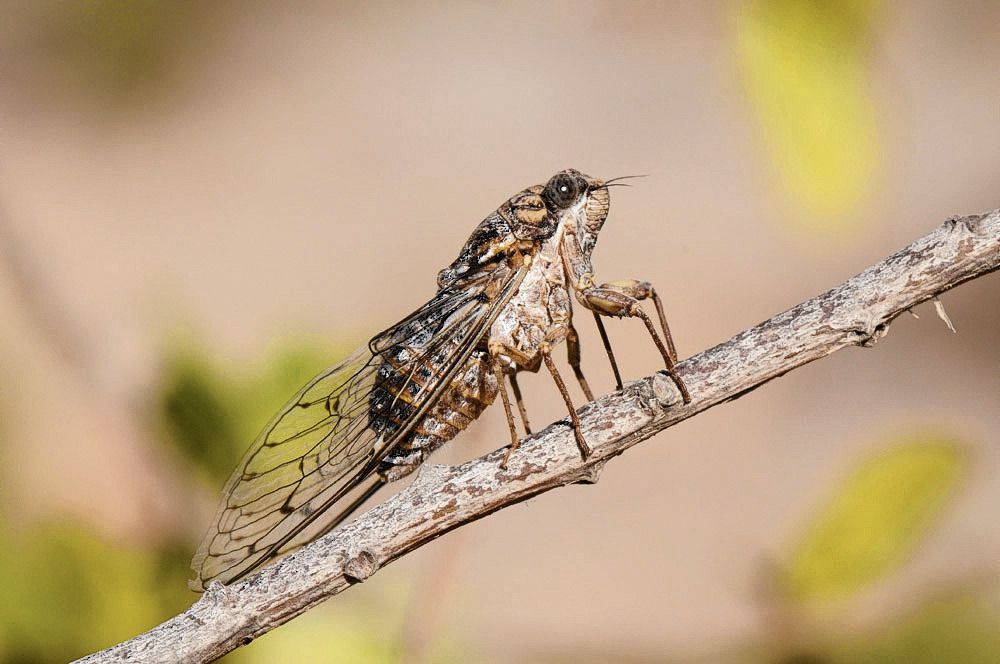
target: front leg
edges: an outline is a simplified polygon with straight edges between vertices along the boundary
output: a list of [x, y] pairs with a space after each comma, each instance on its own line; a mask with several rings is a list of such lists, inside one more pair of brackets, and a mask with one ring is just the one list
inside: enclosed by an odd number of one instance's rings
[[[595, 287], [590, 274], [584, 274], [576, 286], [578, 300], [598, 315], [618, 317], [637, 317], [642, 320], [664, 360], [667, 372], [680, 392], [684, 403], [689, 403], [691, 398], [686, 386], [674, 369], [677, 357], [671, 334], [664, 315], [661, 301], [650, 283], [636, 280], [626, 280], [611, 282]], [[653, 299], [660, 319], [666, 341], [666, 346], [661, 340], [652, 321], [641, 307], [640, 301], [649, 298]]]
[[611, 290], [640, 301], [648, 298], [653, 300], [658, 316], [668, 351], [674, 364], [678, 362], [678, 356], [665, 315], [662, 300], [650, 282], [632, 279], [614, 281], [603, 284], [598, 288], [604, 290]]

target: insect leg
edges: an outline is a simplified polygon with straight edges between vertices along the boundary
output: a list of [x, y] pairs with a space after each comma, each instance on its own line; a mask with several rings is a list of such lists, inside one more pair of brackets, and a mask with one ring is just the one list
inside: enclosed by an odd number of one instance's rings
[[551, 350], [546, 343], [541, 349], [541, 353], [544, 363], [551, 374], [559, 390], [568, 409], [573, 428], [576, 441], [582, 456], [585, 460], [590, 455], [591, 449], [584, 439], [582, 433], [582, 429], [580, 421], [566, 386], [551, 357]]
[[499, 356], [495, 356], [493, 363], [493, 368], [498, 384], [498, 389], [502, 398], [503, 403], [511, 437], [511, 444], [499, 466], [505, 469], [511, 455], [520, 446], [520, 440], [517, 433], [509, 397], [504, 380], [504, 376]]
[[[675, 370], [676, 353], [659, 298], [649, 283], [632, 280], [606, 283], [599, 287], [595, 286], [589, 251], [585, 251], [579, 241], [564, 241], [561, 246], [565, 271], [568, 276], [577, 300], [587, 308], [599, 315], [621, 317], [638, 317], [642, 319], [663, 357], [667, 372], [680, 392], [685, 404], [691, 401], [689, 392]], [[648, 316], [641, 308], [639, 300], [653, 298], [668, 342], [665, 347]], [[617, 369], [603, 326], [598, 318], [598, 325], [614, 369]], [[620, 376], [616, 370], [619, 388], [621, 384]]]
[[594, 401], [594, 396], [586, 379], [583, 374], [581, 367], [581, 354], [578, 334], [575, 328], [570, 325], [566, 337], [568, 361], [588, 401]]
[[516, 376], [516, 372], [509, 375], [510, 383], [521, 418], [527, 436], [531, 436], [531, 431], [526, 409], [523, 401], [522, 396]]
[[621, 376], [603, 321], [598, 313], [596, 311], [592, 312], [613, 371], [615, 377], [617, 390], [621, 391], [623, 388], [623, 384]]
[[[669, 347], [662, 342], [651, 319], [642, 309], [639, 300], [651, 296], [652, 287], [646, 282], [630, 281], [613, 282], [597, 287], [591, 286], [581, 289], [580, 297], [585, 306], [602, 315], [620, 317], [638, 317], [643, 321], [664, 361], [667, 372], [681, 393], [684, 403], [689, 403], [691, 399], [690, 394], [685, 385], [674, 369], [676, 353], [672, 352], [672, 338], [669, 342]], [[671, 339], [667, 331], [667, 338]]]
[[644, 282], [648, 287], [649, 294], [655, 305], [664, 335], [665, 342], [675, 364], [678, 360], [678, 356], [665, 315], [661, 299], [651, 284]]
[[661, 298], [652, 285], [648, 282], [631, 279], [610, 282], [600, 286], [601, 289], [614, 290], [637, 300], [652, 299], [657, 312], [666, 345], [673, 361], [676, 365], [678, 356], [666, 318]]

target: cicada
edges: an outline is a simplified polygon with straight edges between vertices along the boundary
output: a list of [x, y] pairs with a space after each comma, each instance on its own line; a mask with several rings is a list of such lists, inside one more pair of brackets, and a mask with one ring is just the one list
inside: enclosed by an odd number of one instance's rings
[[[477, 226], [454, 262], [437, 274], [437, 293], [416, 311], [376, 336], [350, 357], [311, 380], [263, 429], [225, 486], [224, 499], [192, 563], [196, 576], [189, 585], [201, 591], [212, 581], [232, 582], [337, 527], [384, 485], [411, 473], [433, 452], [461, 432], [501, 395], [512, 441], [501, 463], [505, 466], [520, 442], [505, 381], [509, 382], [527, 434], [530, 428], [516, 378], [520, 371], [537, 372], [544, 363], [566, 404], [581, 455], [590, 453], [567, 387], [551, 355], [556, 344], [566, 342], [569, 364], [589, 401], [594, 397], [581, 369], [579, 338], [573, 324], [573, 300], [593, 312], [620, 390], [622, 381], [600, 316], [637, 317], [644, 323], [685, 403], [691, 399], [675, 368], [677, 356], [658, 294], [647, 281], [627, 280], [596, 285], [590, 257], [610, 208], [610, 188], [622, 179], [603, 181], [570, 169], [556, 174], [546, 184], [529, 187], [511, 197]], [[640, 304], [648, 298], [654, 302], [664, 339]]]

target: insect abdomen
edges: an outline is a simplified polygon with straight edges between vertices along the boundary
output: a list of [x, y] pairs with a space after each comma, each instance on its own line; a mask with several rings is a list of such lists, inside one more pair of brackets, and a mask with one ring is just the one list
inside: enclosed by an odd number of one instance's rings
[[[434, 451], [460, 433], [492, 403], [498, 394], [498, 384], [486, 352], [475, 350], [438, 400], [398, 445], [380, 463], [378, 473], [389, 482], [411, 473]], [[391, 412], [382, 426], [398, 429], [406, 419], [397, 419]], [[390, 381], [382, 389], [386, 395], [404, 385]], [[394, 411], [406, 399], [405, 388], [403, 395], [390, 410]], [[373, 389], [373, 406], [376, 395]], [[407, 409], [402, 407], [400, 414]]]

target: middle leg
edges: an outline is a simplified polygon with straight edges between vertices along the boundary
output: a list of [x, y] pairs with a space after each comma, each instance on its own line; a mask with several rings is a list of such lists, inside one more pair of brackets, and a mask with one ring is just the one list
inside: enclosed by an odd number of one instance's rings
[[541, 356], [546, 366], [553, 378], [568, 409], [570, 418], [576, 441], [582, 457], [585, 459], [589, 457], [591, 450], [582, 435], [582, 426], [567, 388], [551, 356], [551, 348], [546, 342], [541, 349]]
[[517, 434], [509, 397], [504, 380], [504, 374], [499, 356], [495, 356], [493, 362], [493, 370], [496, 377], [499, 392], [502, 398], [503, 404], [511, 438], [511, 444], [504, 456], [500, 464], [501, 469], [506, 468], [511, 455], [517, 450], [520, 444], [520, 440]]

